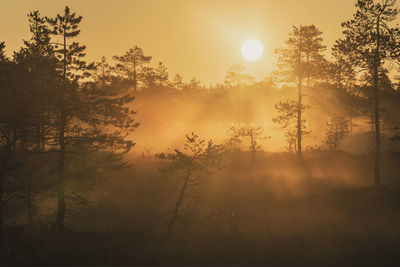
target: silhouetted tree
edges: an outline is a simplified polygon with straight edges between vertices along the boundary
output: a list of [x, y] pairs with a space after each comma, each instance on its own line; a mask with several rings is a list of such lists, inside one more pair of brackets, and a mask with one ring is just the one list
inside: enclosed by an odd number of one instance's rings
[[11, 132], [11, 123], [10, 110], [8, 110], [10, 103], [8, 102], [9, 98], [9, 92], [11, 88], [10, 79], [10, 63], [9, 59], [5, 56], [5, 43], [0, 41], [0, 102], [0, 169], [0, 246], [4, 245], [3, 244], [3, 208], [5, 200], [4, 197], [5, 193], [4, 182], [9, 160], [11, 155], [11, 149], [13, 145], [12, 137]]
[[[21, 53], [15, 53], [12, 60], [4, 56], [0, 62], [0, 222], [0, 232], [2, 232], [3, 214], [3, 205], [12, 201], [19, 201], [28, 200], [28, 205], [32, 203], [30, 196], [31, 191], [30, 182], [30, 176], [26, 175], [28, 170], [26, 164], [29, 158], [32, 158], [34, 152], [38, 151], [36, 128], [38, 124], [36, 108], [44, 102], [36, 102], [35, 94], [40, 92], [36, 90], [38, 84], [31, 84], [33, 75], [33, 69], [27, 67], [27, 65], [19, 61]], [[0, 46], [0, 54], [4, 55], [4, 44]]]
[[110, 84], [113, 80], [113, 75], [112, 75], [114, 70], [113, 69], [107, 61], [106, 57], [102, 56], [101, 61], [96, 63], [95, 66], [96, 71], [92, 75], [94, 79], [102, 85], [106, 85]]
[[[41, 153], [45, 151], [47, 140], [52, 130], [56, 107], [55, 103], [57, 97], [55, 88], [59, 86], [60, 75], [57, 69], [57, 59], [50, 41], [49, 30], [45, 18], [41, 17], [39, 11], [35, 11], [28, 14], [29, 21], [29, 25], [32, 36], [30, 40], [24, 42], [24, 46], [18, 52], [14, 53], [14, 60], [18, 70], [19, 79], [18, 86], [26, 101], [19, 101], [25, 105], [24, 112], [25, 113], [23, 121], [25, 132], [19, 131], [19, 141], [24, 143], [24, 165], [31, 170], [24, 169], [25, 175], [22, 180], [26, 180], [26, 184], [21, 187], [26, 187], [26, 194], [29, 220], [33, 222], [34, 193], [33, 188], [38, 186], [34, 180], [37, 178], [43, 180], [42, 175], [39, 170], [44, 168], [40, 160]], [[34, 169], [32, 165], [33, 160], [37, 164], [41, 164], [41, 168]]]
[[[63, 15], [58, 15], [53, 19], [49, 18], [48, 22], [53, 28], [52, 34], [64, 38], [60, 48], [58, 43], [55, 50], [60, 60], [60, 70], [62, 77], [59, 87], [57, 106], [59, 107], [56, 131], [58, 137], [54, 139], [52, 146], [57, 146], [60, 150], [58, 172], [57, 195], [58, 200], [56, 226], [59, 231], [65, 227], [65, 220], [67, 201], [71, 204], [84, 202], [77, 192], [86, 186], [78, 178], [89, 176], [88, 172], [96, 172], [121, 165], [122, 155], [128, 151], [134, 144], [130, 137], [132, 132], [138, 125], [132, 117], [135, 113], [129, 105], [135, 99], [129, 95], [122, 95], [106, 86], [99, 85], [94, 82], [85, 82], [83, 78], [89, 78], [94, 70], [92, 65], [87, 65], [84, 59], [84, 47], [75, 42], [68, 44], [68, 40], [77, 36], [81, 33], [78, 28], [83, 17], [73, 14], [67, 6]], [[81, 183], [82, 188], [76, 186]]]
[[350, 57], [351, 43], [347, 40], [341, 40], [336, 42], [332, 49], [333, 62], [331, 64], [330, 74], [332, 78], [332, 82], [335, 86], [336, 95], [338, 102], [342, 109], [349, 119], [349, 123], [350, 135], [352, 135], [354, 126], [353, 119], [356, 116], [360, 114], [360, 107], [361, 87], [357, 83], [357, 74], [355, 66]]
[[[285, 100], [287, 101], [282, 101], [277, 104], [275, 104], [274, 108], [278, 114], [271, 120], [275, 123], [280, 124], [282, 130], [284, 130], [284, 134], [287, 139], [289, 152], [295, 151], [298, 152], [296, 149], [296, 145], [298, 141], [298, 116], [299, 114], [298, 109], [298, 105], [297, 101], [293, 101]], [[305, 136], [310, 132], [306, 130], [305, 121], [304, 118], [301, 122], [301, 136]], [[307, 106], [303, 105], [302, 104], [301, 108], [303, 112]]]
[[346, 88], [351, 87], [354, 85], [356, 78], [356, 72], [354, 64], [351, 59], [350, 54], [352, 44], [347, 40], [340, 40], [335, 43], [332, 49], [333, 62], [332, 63], [332, 73], [333, 81], [338, 88]]
[[162, 62], [159, 62], [158, 66], [155, 69], [155, 77], [157, 82], [158, 80], [158, 85], [161, 87], [166, 85], [168, 82], [168, 76], [169, 76], [167, 68]]
[[249, 147], [252, 157], [252, 161], [253, 159], [254, 161], [256, 152], [261, 150], [262, 148], [261, 141], [267, 139], [267, 137], [263, 135], [263, 129], [260, 127], [244, 126], [242, 127], [231, 127], [231, 137], [228, 143], [235, 148], [241, 143], [242, 143], [244, 138], [249, 139]]
[[327, 123], [326, 135], [326, 139], [324, 142], [329, 148], [335, 151], [336, 151], [340, 143], [346, 136], [349, 132], [348, 128], [349, 122], [343, 118], [337, 117], [336, 118], [332, 118], [329, 123]]
[[151, 88], [155, 86], [156, 84], [156, 75], [155, 71], [153, 67], [143, 66], [141, 66], [139, 71], [139, 75], [140, 79], [146, 88]]
[[400, 31], [398, 27], [392, 27], [388, 24], [395, 19], [399, 11], [394, 0], [384, 0], [380, 3], [376, 3], [372, 0], [358, 0], [356, 4], [356, 12], [351, 20], [342, 23], [345, 40], [351, 44], [350, 54], [352, 62], [360, 69], [370, 73], [373, 81], [374, 118], [375, 128], [375, 154], [374, 169], [375, 185], [379, 186], [381, 182], [380, 175], [381, 134], [380, 125], [380, 89], [379, 87], [380, 73], [384, 64], [391, 60], [400, 61]]
[[170, 161], [171, 163], [170, 169], [175, 170], [181, 170], [184, 174], [183, 183], [173, 210], [172, 215], [167, 227], [165, 238], [165, 242], [168, 242], [171, 236], [175, 223], [177, 219], [185, 197], [189, 188], [192, 188], [202, 183], [204, 176], [210, 173], [211, 169], [217, 166], [224, 150], [224, 146], [215, 144], [212, 140], [207, 141], [192, 133], [190, 136], [186, 135], [186, 141], [183, 147], [183, 151], [175, 149], [173, 153], [161, 153], [156, 155], [157, 158]]
[[190, 79], [189, 83], [184, 84], [183, 89], [184, 91], [189, 92], [195, 92], [201, 89], [201, 85], [199, 80], [196, 78], [194, 77]]
[[255, 79], [244, 71], [246, 70], [245, 66], [241, 63], [238, 63], [230, 67], [230, 68], [227, 72], [224, 83], [227, 87], [234, 88], [236, 89], [236, 99], [235, 99], [237, 107], [238, 113], [238, 123], [240, 126], [241, 120], [242, 122], [243, 104], [242, 98], [243, 96], [243, 90], [242, 86], [251, 82]]
[[180, 74], [176, 74], [173, 79], [172, 84], [173, 87], [178, 90], [182, 90], [184, 88], [185, 84], [184, 84], [182, 76]]
[[253, 81], [254, 78], [245, 72], [246, 68], [245, 67], [241, 62], [230, 67], [225, 77], [225, 85], [231, 87], [235, 87], [239, 88], [242, 84], [245, 84]]
[[62, 37], [62, 43], [56, 43], [55, 47], [57, 55], [61, 63], [60, 70], [62, 74], [62, 82], [61, 82], [58, 99], [59, 113], [59, 125], [57, 131], [59, 136], [57, 141], [60, 149], [59, 164], [58, 170], [59, 172], [59, 181], [57, 187], [58, 204], [56, 222], [56, 227], [61, 231], [64, 227], [64, 221], [66, 207], [65, 196], [65, 164], [66, 148], [67, 144], [66, 139], [66, 135], [68, 131], [68, 125], [71, 121], [72, 104], [76, 98], [78, 85], [77, 83], [81, 77], [81, 73], [86, 70], [86, 63], [80, 59], [85, 56], [84, 51], [86, 47], [82, 46], [75, 42], [68, 44], [69, 39], [79, 36], [80, 30], [78, 30], [79, 25], [82, 20], [82, 16], [77, 16], [76, 13], [71, 13], [70, 9], [67, 5], [62, 15], [58, 14], [55, 18], [46, 19], [52, 28], [51, 35]]
[[139, 46], [135, 46], [127, 51], [124, 55], [120, 56], [114, 56], [113, 59], [117, 61], [116, 67], [117, 71], [130, 81], [133, 85], [135, 93], [136, 93], [138, 86], [138, 68], [145, 64], [149, 63], [152, 58], [151, 56], [145, 56], [142, 48], [138, 47]]
[[303, 123], [302, 112], [302, 102], [303, 92], [302, 92], [305, 82], [308, 87], [311, 86], [312, 78], [316, 78], [321, 75], [318, 69], [324, 62], [322, 51], [326, 48], [322, 44], [321, 32], [314, 25], [306, 26], [301, 26], [298, 27], [294, 26], [289, 38], [286, 42], [286, 47], [284, 48], [277, 49], [276, 53], [278, 54], [278, 74], [284, 78], [284, 81], [296, 84], [298, 89], [297, 114], [297, 153], [301, 158], [302, 148], [303, 131], [302, 128]]

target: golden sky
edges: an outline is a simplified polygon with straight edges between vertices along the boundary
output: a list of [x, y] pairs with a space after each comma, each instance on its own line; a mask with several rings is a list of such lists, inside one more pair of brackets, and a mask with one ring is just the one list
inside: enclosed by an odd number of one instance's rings
[[[28, 39], [30, 35], [26, 16], [30, 11], [39, 10], [43, 16], [52, 16], [63, 11], [64, 5], [69, 5], [71, 9], [84, 17], [81, 27], [82, 32], [78, 40], [87, 46], [87, 55], [89, 60], [99, 60], [103, 55], [110, 59], [114, 55], [120, 55], [136, 44], [144, 48], [145, 54], [153, 56], [152, 64], [155, 66], [158, 61], [164, 62], [168, 68], [171, 78], [177, 73], [181, 74], [186, 81], [195, 76], [206, 85], [223, 81], [226, 70], [232, 65], [241, 61], [247, 66], [249, 72], [259, 80], [264, 78], [272, 69], [274, 60], [273, 51], [284, 43], [293, 25], [302, 25], [314, 24], [322, 30], [326, 45], [331, 46], [341, 33], [340, 22], [350, 19], [354, 11], [354, 0], [157, 0], [1, 0], [0, 17], [0, 41], [6, 41], [8, 54], [22, 46], [22, 39]], [[241, 54], [241, 44], [248, 39], [259, 39], [264, 47], [264, 56], [259, 60], [254, 62], [246, 61]]]

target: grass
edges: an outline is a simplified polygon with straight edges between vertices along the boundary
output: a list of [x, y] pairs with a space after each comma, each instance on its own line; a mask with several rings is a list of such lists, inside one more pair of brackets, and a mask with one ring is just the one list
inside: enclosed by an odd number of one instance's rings
[[69, 228], [62, 234], [56, 233], [45, 223], [29, 226], [17, 223], [7, 226], [5, 233], [5, 242], [0, 263], [4, 265], [254, 265], [287, 266], [399, 266], [400, 236], [400, 190], [395, 184], [398, 158], [388, 155], [383, 170], [386, 187], [372, 188], [372, 168], [367, 157], [331, 152], [314, 152], [305, 155], [307, 170], [295, 159], [285, 154], [259, 154], [255, 163], [247, 153], [229, 156], [224, 161], [223, 167], [208, 177], [205, 184], [191, 190], [185, 199], [185, 205], [175, 227], [172, 238], [159, 253], [155, 252], [165, 231], [181, 182], [177, 173], [160, 173], [156, 167], [160, 163], [151, 158], [136, 158], [134, 166], [122, 172], [110, 174], [109, 178], [89, 192], [90, 210], [83, 218], [69, 220]]

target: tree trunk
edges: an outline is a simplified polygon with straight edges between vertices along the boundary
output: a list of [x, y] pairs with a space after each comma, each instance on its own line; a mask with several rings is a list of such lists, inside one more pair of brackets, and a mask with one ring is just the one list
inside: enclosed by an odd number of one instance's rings
[[302, 104], [302, 65], [301, 67], [302, 63], [301, 57], [302, 53], [302, 44], [300, 40], [299, 54], [298, 57], [298, 98], [297, 125], [297, 153], [299, 158], [303, 157], [302, 156], [302, 108], [301, 110]]
[[65, 95], [66, 83], [66, 39], [65, 28], [64, 31], [64, 48], [63, 71], [63, 82], [61, 90], [60, 103], [60, 118], [59, 141], [60, 145], [59, 166], [59, 174], [57, 188], [57, 197], [58, 202], [56, 220], [56, 227], [58, 231], [63, 231], [64, 227], [65, 215], [66, 206], [65, 197], [65, 176], [64, 172], [65, 158], [66, 149], [65, 138], [66, 116], [64, 99]]
[[380, 57], [379, 53], [380, 45], [380, 22], [378, 18], [376, 27], [377, 29], [377, 44], [375, 54], [375, 60], [373, 77], [374, 79], [374, 101], [375, 123], [375, 153], [374, 168], [374, 172], [375, 186], [380, 186], [381, 182], [380, 171], [380, 155], [381, 149], [380, 130], [380, 126], [379, 103], [379, 99], [378, 74], [378, 70], [380, 66]]
[[299, 77], [298, 94], [298, 112], [297, 131], [297, 152], [299, 157], [302, 157], [302, 124], [302, 108], [301, 110], [302, 104], [302, 82], [301, 77]]
[[166, 237], [166, 242], [169, 240], [172, 233], [173, 227], [175, 223], [179, 213], [180, 207], [181, 207], [188, 183], [191, 175], [192, 169], [191, 171], [191, 166], [189, 166], [188, 172], [184, 180], [184, 183], [181, 189], [180, 194], [176, 203], [175, 208], [173, 212], [173, 214], [169, 224], [167, 228]]
[[251, 147], [251, 162], [253, 165], [255, 161], [256, 147], [256, 140], [255, 142], [254, 136], [253, 129], [250, 130]]

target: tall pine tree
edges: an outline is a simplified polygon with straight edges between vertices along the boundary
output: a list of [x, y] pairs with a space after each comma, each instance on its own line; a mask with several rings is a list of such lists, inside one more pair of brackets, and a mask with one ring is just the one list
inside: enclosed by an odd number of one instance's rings
[[372, 77], [373, 97], [374, 108], [375, 142], [374, 178], [376, 187], [381, 184], [380, 169], [381, 141], [381, 134], [380, 123], [381, 119], [380, 112], [380, 77], [383, 77], [384, 65], [390, 61], [394, 60], [400, 62], [400, 30], [397, 26], [393, 28], [390, 24], [397, 16], [399, 12], [395, 0], [382, 0], [379, 4], [372, 0], [358, 0], [356, 4], [356, 12], [351, 20], [342, 23], [343, 31], [346, 42], [350, 43], [351, 50], [349, 52], [352, 61], [356, 64], [357, 68], [367, 73]]
[[283, 77], [285, 81], [296, 85], [298, 90], [297, 105], [297, 153], [300, 158], [302, 155], [302, 141], [304, 133], [302, 113], [303, 107], [303, 88], [306, 84], [307, 87], [311, 86], [313, 79], [317, 79], [321, 73], [317, 69], [323, 62], [322, 52], [326, 49], [324, 45], [322, 45], [321, 31], [313, 25], [305, 26], [300, 25], [299, 27], [294, 26], [289, 38], [286, 42], [286, 47], [278, 49], [276, 52], [278, 55], [278, 74]]

